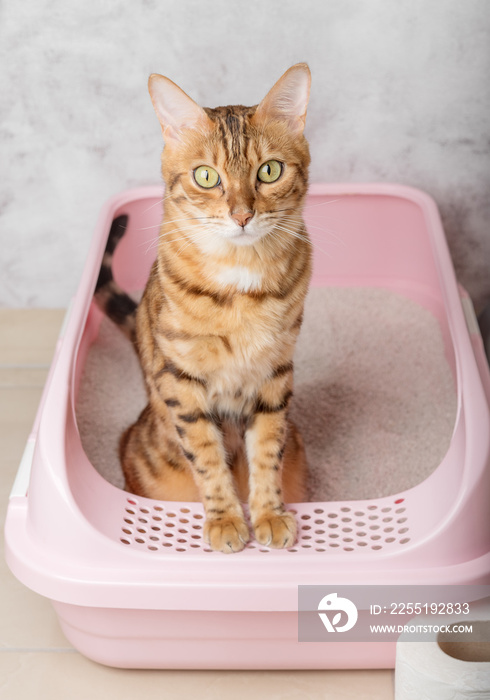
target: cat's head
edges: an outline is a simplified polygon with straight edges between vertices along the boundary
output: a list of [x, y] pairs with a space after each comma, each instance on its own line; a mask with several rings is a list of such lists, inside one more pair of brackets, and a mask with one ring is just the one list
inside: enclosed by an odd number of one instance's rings
[[308, 167], [310, 160], [308, 145], [303, 133], [311, 79], [307, 64], [298, 64], [293, 66], [279, 79], [259, 105], [251, 107], [231, 106], [212, 109], [200, 107], [168, 78], [155, 74], [150, 76], [149, 89], [153, 104], [161, 125], [165, 143], [162, 161], [162, 171], [166, 186], [166, 198], [172, 205], [172, 212], [182, 216], [181, 224], [203, 249], [215, 248], [225, 243], [240, 246], [254, 245], [274, 229], [291, 227], [291, 217], [299, 214], [307, 188]]

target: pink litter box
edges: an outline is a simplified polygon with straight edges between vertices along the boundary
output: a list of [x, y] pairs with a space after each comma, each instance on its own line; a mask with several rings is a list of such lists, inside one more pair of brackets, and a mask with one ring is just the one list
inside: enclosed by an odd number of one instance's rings
[[162, 187], [139, 188], [114, 197], [103, 208], [79, 288], [66, 317], [41, 403], [11, 494], [5, 528], [7, 562], [15, 576], [28, 587], [52, 601], [65, 636], [84, 655], [106, 665], [137, 668], [302, 669], [394, 667], [395, 643], [325, 641], [312, 643], [298, 642], [298, 585], [490, 584], [490, 449], [489, 374], [471, 301], [457, 284], [437, 209], [428, 195], [398, 185], [312, 185], [305, 208], [305, 220], [314, 240], [325, 226], [333, 226], [340, 243], [330, 256], [315, 249], [312, 287], [381, 289], [414, 303], [432, 315], [439, 328], [454, 387], [455, 417], [444, 458], [420, 484], [378, 498], [287, 504], [299, 521], [299, 539], [289, 550], [271, 550], [252, 541], [240, 554], [226, 555], [211, 551], [202, 540], [203, 507], [200, 503], [156, 501], [131, 495], [101, 476], [83, 450], [75, 407], [87, 356], [99, 333], [102, 317], [92, 299], [110, 227], [116, 216], [128, 215], [130, 224], [114, 256], [114, 276], [126, 291], [143, 289], [156, 250], [148, 250], [149, 231], [156, 238], [162, 213]]

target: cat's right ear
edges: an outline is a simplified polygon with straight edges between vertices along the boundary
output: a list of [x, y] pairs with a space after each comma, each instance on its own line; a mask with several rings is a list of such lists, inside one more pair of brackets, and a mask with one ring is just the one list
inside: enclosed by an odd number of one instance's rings
[[148, 88], [154, 108], [160, 122], [165, 142], [172, 140], [182, 141], [182, 132], [188, 129], [201, 129], [210, 127], [211, 121], [204, 110], [169, 79], [159, 74], [151, 74], [148, 83]]

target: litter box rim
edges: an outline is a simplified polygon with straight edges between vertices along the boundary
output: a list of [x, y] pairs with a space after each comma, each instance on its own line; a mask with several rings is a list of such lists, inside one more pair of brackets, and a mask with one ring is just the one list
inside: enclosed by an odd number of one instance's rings
[[[293, 593], [301, 579], [311, 583], [326, 575], [333, 581], [361, 581], [399, 580], [401, 574], [404, 580], [470, 582], [487, 580], [490, 573], [490, 554], [482, 546], [465, 559], [433, 557], [439, 548], [437, 540], [445, 527], [452, 526], [456, 510], [462, 506], [469, 507], [470, 484], [463, 484], [456, 502], [438, 531], [402, 550], [374, 556], [370, 553], [358, 552], [348, 561], [335, 556], [323, 558], [323, 567], [318, 566], [319, 556], [302, 556], [302, 568], [293, 584], [289, 582], [280, 589], [280, 579], [292, 564], [284, 558], [275, 556], [268, 562], [262, 561], [259, 585], [263, 600], [257, 604], [257, 592], [245, 572], [252, 562], [239, 554], [228, 557], [216, 553], [184, 563], [182, 556], [157, 557], [133, 550], [130, 555], [120, 544], [103, 537], [87, 522], [71, 493], [66, 479], [53, 467], [65, 454], [66, 445], [60, 446], [56, 456], [47, 454], [48, 437], [43, 416], [46, 402], [55, 401], [48, 390], [54, 374], [62, 371], [64, 378], [73, 376], [74, 357], [67, 357], [64, 339], [70, 337], [77, 349], [89, 311], [88, 299], [92, 296], [98, 271], [96, 261], [102, 258], [105, 241], [94, 240], [85, 269], [90, 271], [83, 278], [62, 331], [46, 388], [29, 443], [29, 451], [12, 492], [6, 524], [7, 560], [15, 574], [31, 588], [55, 600], [72, 603], [74, 594], [96, 606], [115, 607], [137, 607], [159, 606], [165, 591], [164, 608], [181, 607], [185, 596], [187, 609], [195, 587], [184, 584], [197, 568], [208, 578], [208, 604], [223, 609], [286, 609], [291, 606]], [[401, 197], [417, 203], [436, 229], [442, 231], [435, 240], [439, 248], [434, 261], [452, 266], [436, 206], [431, 198], [423, 192], [400, 185], [359, 184], [319, 185], [310, 187], [311, 195], [379, 195]], [[71, 549], [67, 574], [66, 558], [59, 554], [66, 551], [66, 541], [57, 527], [56, 532], [45, 513], [40, 527], [36, 518], [41, 506], [33, 494], [37, 466], [31, 474], [31, 465], [36, 462], [48, 464], [55, 495], [61, 500], [65, 516], [75, 518], [80, 537], [76, 547]], [[462, 364], [455, 348], [458, 377], [476, 371], [480, 380], [474, 353], [478, 350], [478, 338], [474, 332], [470, 338], [456, 283], [448, 289], [442, 284], [442, 292], [448, 295], [446, 302], [454, 305], [458, 324], [466, 330], [465, 344], [471, 351], [470, 370]], [[117, 211], [131, 198], [161, 197], [162, 185], [127, 190], [108, 200], [101, 213], [97, 230], [111, 221]], [[243, 584], [234, 587], [233, 603], [223, 602], [222, 595], [241, 571]], [[112, 557], [113, 569], [97, 568], [102, 559], [93, 558], [92, 546], [97, 547], [99, 556]], [[74, 406], [66, 405], [58, 417], [61, 425], [74, 417]], [[164, 563], [173, 568], [170, 580], [162, 581], [161, 567]], [[216, 583], [216, 576], [224, 574], [224, 587]], [[398, 495], [407, 499], [416, 487]], [[485, 399], [485, 420], [488, 427], [488, 404]], [[145, 586], [145, 601], [141, 601], [141, 585]], [[30, 494], [26, 497], [26, 487], [31, 477]], [[464, 407], [460, 405], [459, 418], [464, 418]], [[485, 393], [479, 388], [480, 406]], [[457, 333], [448, 318], [451, 334]], [[347, 501], [342, 503], [355, 505], [363, 502]], [[122, 575], [118, 581], [114, 575], [115, 570]], [[207, 582], [199, 581], [201, 591]], [[176, 594], [176, 587], [183, 585], [182, 590]]]

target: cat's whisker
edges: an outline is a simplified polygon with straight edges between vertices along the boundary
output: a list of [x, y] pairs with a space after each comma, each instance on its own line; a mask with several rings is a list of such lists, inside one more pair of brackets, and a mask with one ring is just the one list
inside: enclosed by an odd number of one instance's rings
[[278, 231], [272, 231], [270, 235], [274, 240], [279, 240], [289, 248], [293, 248], [293, 250], [295, 245], [294, 241], [289, 239], [289, 238], [282, 236], [280, 232]]
[[[185, 226], [181, 225], [177, 226], [169, 231], [160, 232], [153, 238], [150, 240], [157, 240], [162, 237], [168, 235], [174, 231], [192, 229], [190, 228], [195, 228], [195, 226]], [[149, 241], [143, 241], [143, 242], [138, 245], [143, 245]]]
[[190, 237], [186, 237], [187, 239], [187, 243], [179, 248], [176, 255], [180, 255], [185, 248], [192, 243], [196, 243], [204, 239], [210, 235], [214, 235], [217, 231], [211, 231], [207, 230], [200, 233], [202, 234], [200, 235]]
[[279, 225], [276, 225], [274, 228], [285, 232], [292, 237], [298, 239], [307, 241], [311, 246], [323, 253], [328, 257], [332, 257], [314, 241], [309, 236], [300, 234], [296, 231], [290, 229]]
[[[305, 222], [306, 227], [311, 236], [316, 232], [312, 232], [311, 229], [315, 229], [321, 231], [325, 233], [336, 242], [343, 247], [347, 247], [345, 241], [340, 237], [339, 232], [333, 229]], [[303, 221], [301, 218], [292, 216], [283, 216], [280, 220], [286, 220], [287, 223], [292, 222], [290, 223], [297, 222], [299, 223]]]
[[281, 245], [285, 245], [289, 249], [294, 250], [296, 246], [296, 245], [292, 237], [291, 238], [285, 237], [279, 231], [275, 231], [272, 235], [271, 237], [276, 241], [280, 241]]
[[339, 198], [334, 200], [329, 200], [327, 201], [309, 205], [303, 206], [303, 210], [314, 208], [321, 206], [324, 206], [338, 202], [340, 200]]
[[307, 242], [310, 242], [308, 236], [304, 235], [302, 235], [296, 231], [283, 226], [277, 225], [272, 229], [278, 231], [276, 230], [282, 231], [286, 233], [293, 238], [300, 240], [303, 240]]
[[[181, 226], [162, 233], [157, 236], [149, 241], [146, 241], [139, 244], [140, 246], [145, 245], [149, 243], [148, 247], [145, 252], [146, 255], [152, 248], [156, 248], [161, 240], [177, 232], [185, 234], [187, 231], [191, 231], [195, 229], [195, 226], [189, 226], [185, 227], [181, 225]], [[181, 238], [188, 238], [185, 235]], [[179, 238], [174, 240], [180, 240]]]
[[140, 227], [135, 231], [139, 232], [153, 229], [162, 227], [161, 226], [161, 221], [160, 223], [154, 224], [150, 226], [142, 227]]
[[[303, 213], [305, 214], [305, 218], [308, 219], [309, 214], [307, 210], [306, 212], [304, 211], [308, 209], [326, 205], [327, 204], [329, 204], [340, 201], [340, 199], [336, 199], [338, 200], [332, 200], [328, 202], [324, 202], [311, 205], [307, 205], [307, 206], [303, 208]], [[329, 221], [332, 221], [337, 224], [341, 224], [340, 220], [333, 218], [329, 213], [328, 217]]]
[[[169, 239], [170, 241], [187, 240], [189, 239], [190, 235], [194, 229], [192, 228], [185, 229], [179, 228], [180, 229], [175, 229], [159, 236], [154, 242], [154, 247], [156, 247], [165, 239]], [[175, 234], [183, 234], [181, 235], [175, 238]]]
[[163, 204], [163, 202], [170, 198], [172, 196], [170, 193], [163, 196], [163, 197], [143, 211], [143, 215], [157, 206]]
[[202, 216], [200, 217], [189, 217], [193, 220], [198, 220], [207, 221], [208, 223], [211, 222], [215, 221], [217, 217], [215, 217], [211, 216], [211, 217], [206, 216]]
[[298, 239], [303, 240], [308, 240], [313, 236], [305, 230], [299, 230], [295, 228], [292, 228], [287, 225], [283, 224], [276, 224], [274, 228], [277, 228], [284, 231], [288, 233], [292, 236]]
[[[200, 230], [203, 224], [197, 226], [194, 224], [179, 224], [179, 225], [169, 230], [170, 231], [165, 230], [160, 233], [158, 237], [160, 238], [165, 236], [175, 231]], [[208, 225], [207, 223], [204, 223], [204, 227]]]
[[[321, 202], [315, 204], [311, 204], [303, 205], [302, 211], [309, 209], [327, 205], [335, 203], [341, 200], [340, 198], [336, 198], [338, 199]], [[294, 207], [288, 207], [284, 208], [275, 209], [274, 213], [283, 212], [294, 211]]]
[[164, 225], [174, 223], [185, 221], [199, 220], [201, 218], [207, 218], [205, 217], [184, 217], [175, 219], [162, 222], [160, 222], [150, 226], [137, 228], [137, 231], [141, 231], [148, 230], [156, 228], [160, 228]]

